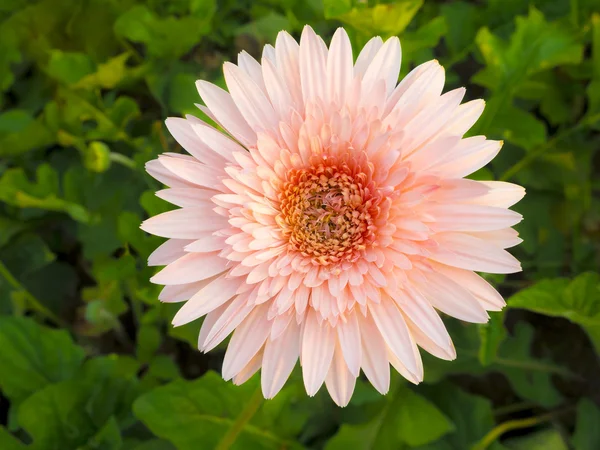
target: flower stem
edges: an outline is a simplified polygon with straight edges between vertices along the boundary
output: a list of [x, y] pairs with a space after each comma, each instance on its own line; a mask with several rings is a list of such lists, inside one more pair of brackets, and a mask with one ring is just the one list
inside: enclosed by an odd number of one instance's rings
[[500, 436], [509, 431], [519, 429], [532, 427], [539, 424], [550, 421], [560, 415], [572, 409], [570, 408], [548, 413], [545, 414], [524, 419], [505, 421], [494, 428], [477, 443], [470, 450], [485, 450], [497, 440]]
[[252, 418], [258, 410], [264, 401], [260, 386], [256, 390], [246, 406], [221, 440], [215, 450], [229, 450], [245, 426]]
[[588, 117], [582, 120], [577, 124], [557, 134], [550, 140], [534, 149], [523, 158], [505, 171], [499, 179], [501, 181], [506, 181], [510, 179], [523, 169], [533, 162], [545, 152], [563, 139], [585, 127], [593, 125], [600, 120], [600, 113], [596, 114], [590, 115]]
[[2, 261], [0, 261], [0, 274], [4, 277], [14, 290], [22, 292], [26, 299], [32, 309], [37, 311], [56, 324], [63, 327], [67, 327], [66, 323], [59, 317], [45, 306], [22, 285], [12, 274]]

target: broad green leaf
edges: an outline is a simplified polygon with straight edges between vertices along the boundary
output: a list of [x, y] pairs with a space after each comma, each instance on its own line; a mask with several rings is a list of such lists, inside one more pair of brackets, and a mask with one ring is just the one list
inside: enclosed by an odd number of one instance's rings
[[423, 386], [420, 390], [427, 397], [455, 424], [454, 431], [446, 435], [440, 440], [420, 448], [420, 450], [461, 450], [468, 449], [486, 435], [494, 426], [494, 420], [490, 401], [482, 397], [468, 394], [448, 383], [441, 383], [435, 386]]
[[515, 328], [514, 336], [507, 339], [499, 350], [499, 354], [495, 361], [497, 365], [508, 379], [516, 393], [522, 398], [534, 401], [546, 407], [553, 407], [560, 403], [561, 396], [552, 383], [551, 374], [560, 372], [560, 368], [543, 359], [535, 359], [531, 357], [531, 347], [534, 331], [532, 326], [521, 321]]
[[498, 350], [500, 346], [506, 337], [506, 331], [504, 325], [504, 312], [494, 312], [490, 314], [490, 320], [487, 324], [479, 325], [479, 331], [481, 344], [480, 344], [478, 357], [481, 365], [486, 366], [490, 365], [496, 358]]
[[75, 345], [66, 330], [54, 330], [37, 324], [31, 319], [15, 317], [0, 317], [0, 374], [0, 385], [4, 393], [12, 400], [20, 401], [51, 383], [69, 379], [77, 372], [84, 358], [84, 350]]
[[0, 114], [0, 136], [3, 136], [9, 133], [13, 133], [22, 131], [34, 121], [34, 120], [28, 112], [24, 110], [17, 109], [14, 109], [1, 113]]
[[342, 15], [351, 11], [352, 7], [352, 0], [324, 0], [323, 3], [324, 10], [324, 14], [327, 19]]
[[33, 440], [31, 450], [62, 450], [68, 448], [77, 448], [85, 444], [95, 434], [97, 429], [92, 418], [85, 410], [89, 385], [80, 381], [67, 381], [50, 385], [43, 389], [38, 391], [20, 405], [18, 416], [19, 424], [26, 430]]
[[6, 133], [0, 132], [0, 157], [4, 157], [20, 155], [33, 150], [44, 148], [54, 143], [56, 139], [54, 135], [44, 122], [43, 116], [36, 118], [30, 117], [26, 120], [22, 112], [16, 118], [14, 112], [8, 112], [3, 115], [3, 126], [7, 128], [12, 126], [13, 129]]
[[[206, 448], [215, 448], [237, 419], [248, 408], [254, 409], [256, 402], [260, 403], [264, 402], [256, 377], [238, 387], [226, 382], [214, 372], [208, 372], [199, 379], [192, 381], [177, 380], [163, 387], [157, 388], [139, 398], [134, 405], [135, 414], [156, 436], [172, 441], [179, 450], [196, 449], [200, 441]], [[299, 446], [278, 435], [277, 428], [270, 427], [260, 428], [255, 424], [262, 419], [260, 409], [256, 416], [245, 425], [230, 448], [244, 450], [264, 449], [295, 448]]]
[[139, 393], [136, 375], [139, 367], [135, 361], [126, 357], [113, 356], [101, 357], [88, 361], [79, 373], [70, 380], [49, 385], [33, 394], [19, 406], [18, 415], [19, 423], [33, 439], [32, 450], [61, 450], [73, 448], [117, 450], [121, 439], [119, 429], [131, 426], [135, 421], [131, 412], [131, 403]]
[[167, 101], [169, 109], [182, 115], [195, 113], [197, 109], [193, 103], [197, 103], [197, 92], [195, 84], [197, 77], [191, 74], [179, 73], [172, 78], [168, 86], [168, 99]]
[[[429, 55], [430, 51], [437, 46], [438, 42], [446, 33], [448, 29], [445, 18], [440, 16], [435, 18], [424, 24], [414, 31], [407, 31], [403, 33], [402, 40], [402, 55], [403, 60], [414, 61], [418, 63], [424, 62], [425, 59], [432, 59]], [[405, 64], [406, 68], [410, 68], [409, 64]]]
[[336, 435], [330, 440], [325, 448], [327, 450], [339, 450], [349, 448], [360, 450], [404, 448], [406, 444], [412, 448], [435, 441], [444, 435], [454, 430], [454, 425], [435, 405], [425, 398], [403, 385], [401, 385], [386, 399], [386, 403], [381, 412], [366, 424], [352, 425], [344, 424]]
[[162, 336], [159, 330], [156, 326], [147, 324], [140, 327], [137, 334], [137, 348], [136, 348], [138, 360], [144, 363], [149, 361], [158, 349], [162, 341]]
[[60, 50], [53, 50], [50, 54], [50, 58], [46, 70], [50, 76], [60, 82], [68, 85], [72, 85], [76, 83], [86, 76], [92, 74], [95, 70], [94, 63], [87, 54], [72, 52], [64, 52]]
[[173, 16], [159, 17], [145, 6], [137, 4], [120, 17], [115, 24], [115, 33], [132, 41], [145, 44], [149, 54], [153, 57], [161, 58], [176, 59], [183, 55], [200, 42], [201, 37], [210, 32], [212, 15], [210, 11], [204, 17], [188, 16], [177, 18]]
[[27, 447], [21, 442], [16, 438], [9, 433], [4, 427], [0, 425], [0, 447], [4, 450], [25, 450]]
[[139, 444], [134, 447], [125, 447], [128, 448], [132, 448], [132, 450], [176, 450], [176, 448], [169, 442], [165, 440], [158, 439], [155, 439]]
[[37, 235], [28, 233], [20, 236], [0, 251], [0, 258], [16, 278], [23, 280], [34, 272], [44, 267], [54, 261], [56, 257], [41, 237]]
[[597, 351], [600, 352], [600, 274], [589, 272], [580, 275], [571, 281], [562, 278], [543, 280], [528, 288], [522, 290], [508, 299], [508, 305], [512, 308], [523, 308], [546, 315], [564, 317], [581, 326], [588, 334]]
[[398, 434], [401, 441], [412, 447], [423, 445], [436, 440], [442, 436], [454, 430], [454, 425], [435, 405], [423, 397], [408, 389], [404, 389], [400, 394], [400, 402], [398, 414]]
[[288, 18], [271, 10], [271, 12], [245, 25], [240, 27], [236, 30], [236, 34], [240, 35], [244, 34], [253, 36], [261, 42], [274, 42], [278, 34], [281, 30], [292, 31], [289, 19]]
[[362, 5], [354, 7], [352, 10], [335, 18], [348, 24], [363, 33], [370, 36], [375, 35], [380, 35], [387, 37], [397, 35], [404, 31], [423, 4], [423, 0], [401, 0], [390, 4], [378, 4], [372, 7], [366, 7]]
[[18, 221], [5, 217], [0, 216], [0, 248], [7, 244], [15, 236], [25, 229], [26, 229], [27, 225], [22, 221]]
[[477, 34], [476, 43], [486, 63], [485, 78], [492, 81], [490, 88], [512, 92], [528, 77], [540, 71], [550, 69], [563, 64], [577, 64], [582, 60], [583, 48], [574, 33], [561, 25], [547, 22], [542, 13], [532, 7], [527, 17], [518, 16], [515, 20], [516, 28], [508, 43], [495, 35], [486, 27], [482, 28]]
[[83, 450], [121, 450], [123, 443], [119, 426], [115, 418], [111, 417], [101, 429], [90, 439], [86, 445], [81, 448]]
[[445, 37], [445, 41], [448, 47], [453, 54], [460, 54], [469, 48], [473, 44], [478, 27], [482, 20], [482, 17], [477, 5], [462, 1], [455, 1], [457, 2], [445, 3], [441, 7], [441, 12], [448, 26], [447, 33]]
[[535, 432], [534, 432], [523, 437], [509, 439], [503, 442], [507, 449], [512, 450], [569, 450], [558, 431], [554, 429], [547, 429]]
[[574, 433], [572, 438], [572, 442], [575, 450], [595, 450], [600, 448], [600, 427], [597, 425], [600, 424], [600, 408], [590, 400], [584, 398], [579, 403], [577, 409], [577, 420]]
[[[506, 105], [508, 106], [500, 106], [491, 126], [488, 131], [495, 136], [499, 136], [506, 140], [526, 149], [530, 150], [546, 141], [546, 128], [543, 122], [538, 119], [532, 114], [514, 106]], [[488, 103], [487, 107], [491, 109], [495, 107], [494, 102], [501, 102], [502, 99], [493, 97]]]

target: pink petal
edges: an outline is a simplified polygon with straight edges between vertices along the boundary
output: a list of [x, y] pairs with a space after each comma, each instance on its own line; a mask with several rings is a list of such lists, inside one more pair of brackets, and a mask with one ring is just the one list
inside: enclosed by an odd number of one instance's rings
[[361, 362], [361, 341], [359, 323], [355, 313], [352, 313], [346, 316], [346, 321], [339, 321], [336, 327], [340, 351], [343, 356], [350, 371], [356, 378], [359, 375]]
[[208, 284], [187, 301], [174, 317], [171, 323], [175, 326], [180, 326], [197, 319], [203, 316], [227, 302], [235, 295], [241, 282], [239, 279], [230, 279], [225, 275], [221, 275]]
[[223, 217], [216, 215], [212, 211], [205, 208], [183, 208], [163, 213], [146, 220], [141, 224], [140, 228], [148, 233], [167, 238], [186, 239], [198, 239], [206, 236], [207, 232], [211, 233], [219, 229], [227, 227], [227, 220]]
[[411, 373], [416, 376], [419, 372], [419, 365], [420, 363], [415, 355], [414, 344], [404, 318], [393, 301], [388, 297], [377, 304], [369, 304], [369, 310], [373, 317], [373, 319], [390, 350], [402, 363], [407, 369]]
[[380, 393], [385, 395], [389, 391], [390, 383], [390, 376], [389, 363], [387, 355], [387, 347], [383, 338], [370, 313], [367, 317], [359, 316], [362, 349], [361, 366], [367, 378]]
[[326, 63], [327, 53], [323, 49], [318, 37], [310, 26], [306, 25], [303, 30], [300, 41], [299, 63], [301, 84], [304, 101], [319, 99], [325, 100], [326, 88]]
[[301, 351], [301, 360], [304, 383], [308, 396], [314, 396], [323, 383], [330, 367], [335, 347], [335, 343], [334, 332], [326, 321], [319, 324], [316, 313], [312, 310], [308, 312], [303, 333]]
[[228, 92], [208, 82], [200, 80], [196, 84], [199, 93], [205, 103], [218, 121], [229, 133], [246, 147], [250, 146], [256, 143], [256, 134], [245, 120]]
[[343, 407], [347, 406], [352, 396], [355, 386], [356, 380], [356, 376], [349, 371], [344, 358], [340, 349], [337, 345], [331, 366], [327, 375], [325, 382], [332, 399], [338, 406]]
[[227, 380], [231, 379], [241, 371], [262, 348], [268, 336], [270, 329], [269, 323], [266, 318], [267, 306], [263, 304], [255, 308], [250, 314], [236, 329], [231, 339], [224, 357], [222, 372], [223, 378]]
[[194, 240], [176, 239], [169, 239], [159, 246], [148, 258], [148, 266], [160, 266], [170, 264], [185, 254], [184, 247]]
[[435, 240], [438, 244], [437, 248], [432, 250], [429, 257], [433, 260], [447, 265], [469, 270], [493, 273], [507, 274], [521, 271], [520, 263], [514, 257], [504, 250], [481, 239], [466, 234], [458, 233], [440, 233], [435, 236]]
[[268, 399], [273, 398], [281, 389], [289, 377], [295, 365], [299, 355], [299, 350], [300, 328], [293, 320], [281, 335], [275, 340], [268, 339], [266, 343], [262, 363], [262, 371], [261, 384], [264, 397]]
[[149, 280], [154, 284], [174, 285], [185, 284], [206, 279], [221, 273], [226, 270], [228, 264], [227, 260], [218, 256], [217, 253], [207, 254], [188, 253], [174, 262], [168, 265]]

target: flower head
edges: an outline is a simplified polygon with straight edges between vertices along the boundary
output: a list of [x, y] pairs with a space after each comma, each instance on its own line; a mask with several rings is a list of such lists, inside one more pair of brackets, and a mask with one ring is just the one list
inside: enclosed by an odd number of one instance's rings
[[479, 136], [462, 138], [484, 110], [483, 100], [461, 103], [466, 90], [458, 89], [442, 94], [445, 70], [434, 60], [418, 66], [397, 85], [401, 56], [399, 39], [372, 38], [354, 61], [349, 38], [343, 29], [337, 29], [329, 47], [307, 26], [298, 44], [288, 33], [280, 32], [275, 47], [266, 45], [260, 63], [242, 51], [237, 65], [226, 63], [223, 70], [229, 92], [201, 80], [196, 85], [206, 105], [199, 107], [225, 130], [221, 132], [193, 116], [167, 119], [168, 130], [190, 155], [168, 153], [147, 164], [148, 173], [170, 187], [156, 194], [180, 208], [149, 219], [141, 227], [148, 232], [169, 239], [148, 258], [151, 265], [167, 265], [151, 281], [165, 286], [159, 297], [164, 302], [186, 302], [173, 319], [176, 326], [204, 317], [198, 348], [208, 352], [233, 332], [223, 363], [223, 377], [241, 384], [260, 369], [264, 397], [273, 397], [281, 389], [299, 358], [308, 395], [314, 395], [324, 382], [335, 403], [347, 405], [361, 370], [380, 393], [387, 393], [390, 379], [389, 364], [414, 384], [422, 381], [423, 369], [418, 347], [446, 360], [457, 355], [438, 311], [469, 322], [487, 322], [489, 311], [503, 308], [503, 298], [474, 271], [509, 273], [521, 270], [518, 261], [504, 250], [521, 242], [512, 228], [522, 217], [507, 208], [523, 197], [524, 189], [509, 183], [475, 181], [463, 178], [488, 163], [498, 152], [502, 143]]

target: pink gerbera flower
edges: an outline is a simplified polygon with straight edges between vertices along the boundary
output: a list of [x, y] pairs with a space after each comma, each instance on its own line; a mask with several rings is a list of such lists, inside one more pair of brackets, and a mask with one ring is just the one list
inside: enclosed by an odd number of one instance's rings
[[482, 99], [460, 104], [466, 91], [462, 88], [442, 94], [445, 70], [434, 60], [416, 67], [397, 85], [402, 51], [398, 38], [370, 40], [354, 62], [350, 41], [344, 29], [337, 29], [329, 47], [307, 26], [298, 44], [288, 33], [280, 32], [275, 47], [266, 45], [260, 64], [243, 51], [237, 65], [226, 63], [223, 70], [229, 92], [202, 80], [196, 84], [206, 106], [199, 107], [224, 129], [224, 134], [193, 116], [166, 120], [171, 134], [191, 156], [168, 153], [147, 164], [147, 171], [170, 188], [156, 194], [180, 208], [144, 221], [143, 230], [169, 239], [150, 256], [149, 265], [167, 265], [151, 281], [165, 286], [160, 295], [162, 302], [186, 302], [172, 321], [176, 327], [205, 316], [199, 338], [199, 349], [209, 352], [233, 332], [223, 363], [222, 376], [239, 384], [261, 369], [262, 390], [267, 399], [277, 395], [300, 358], [306, 391], [313, 396], [324, 382], [333, 400], [340, 406], [348, 404], [361, 369], [379, 393], [387, 393], [390, 379], [389, 364], [414, 384], [423, 380], [423, 369], [418, 347], [449, 361], [457, 355], [438, 311], [468, 322], [485, 323], [489, 311], [500, 310], [505, 304], [501, 296], [475, 272], [508, 273], [520, 271], [519, 262], [504, 249], [521, 242], [513, 227], [522, 217], [507, 208], [521, 199], [525, 189], [509, 183], [472, 181], [463, 178], [486, 164], [498, 153], [502, 143], [479, 136], [462, 138], [484, 110]]

